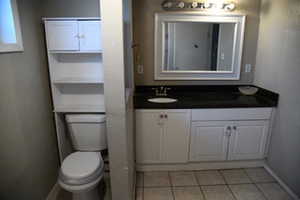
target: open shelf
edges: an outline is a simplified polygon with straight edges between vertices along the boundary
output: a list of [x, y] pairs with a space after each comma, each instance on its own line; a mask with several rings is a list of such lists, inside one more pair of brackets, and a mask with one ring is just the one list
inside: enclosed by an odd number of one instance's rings
[[104, 52], [102, 51], [55, 51], [51, 50], [53, 51], [49, 51], [49, 53], [56, 54], [101, 54]]
[[57, 105], [54, 111], [54, 112], [61, 113], [104, 113], [105, 111], [105, 106], [103, 105], [59, 105], [58, 107]]
[[103, 84], [104, 82], [105, 81], [101, 80], [97, 77], [63, 77], [65, 78], [61, 78], [54, 80], [53, 81], [54, 84]]

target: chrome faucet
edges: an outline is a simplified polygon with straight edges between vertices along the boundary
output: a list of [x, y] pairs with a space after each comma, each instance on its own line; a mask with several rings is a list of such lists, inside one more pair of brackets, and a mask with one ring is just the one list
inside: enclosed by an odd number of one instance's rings
[[161, 87], [153, 88], [151, 89], [155, 90], [155, 95], [158, 96], [167, 96], [167, 94], [168, 96], [167, 91], [172, 89], [167, 87], [162, 86]]

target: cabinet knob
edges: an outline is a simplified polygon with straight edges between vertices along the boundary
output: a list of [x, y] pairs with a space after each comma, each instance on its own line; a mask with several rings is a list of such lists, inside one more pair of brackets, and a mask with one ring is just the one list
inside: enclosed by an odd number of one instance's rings
[[232, 130], [231, 126], [228, 126], [226, 129], [226, 133], [225, 133], [227, 137], [230, 137], [231, 135]]
[[166, 113], [164, 116], [167, 120], [168, 116]]
[[233, 126], [233, 130], [237, 130], [237, 127], [235, 126]]
[[160, 114], [160, 117], [161, 119], [165, 117], [164, 116], [163, 114]]

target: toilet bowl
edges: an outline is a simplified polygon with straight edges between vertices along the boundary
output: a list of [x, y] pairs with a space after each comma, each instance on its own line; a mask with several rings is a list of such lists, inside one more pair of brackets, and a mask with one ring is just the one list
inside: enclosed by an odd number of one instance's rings
[[72, 144], [76, 151], [65, 158], [62, 164], [59, 174], [58, 182], [61, 187], [67, 191], [71, 192], [74, 200], [98, 200], [100, 199], [97, 186], [103, 177], [104, 173], [104, 163], [100, 151], [107, 148], [105, 124], [105, 116], [101, 115], [67, 115], [66, 119], [69, 128], [69, 132], [71, 136]]

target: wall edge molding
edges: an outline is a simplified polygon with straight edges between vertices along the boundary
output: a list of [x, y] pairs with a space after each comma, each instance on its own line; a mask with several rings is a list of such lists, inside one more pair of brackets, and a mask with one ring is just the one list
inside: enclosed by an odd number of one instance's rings
[[265, 170], [269, 172], [270, 174], [279, 184], [294, 200], [300, 200], [300, 199], [290, 188], [279, 176], [277, 176], [275, 172], [266, 164], [264, 166]]
[[56, 182], [49, 193], [46, 199], [47, 200], [56, 200], [56, 198], [59, 192], [60, 188], [57, 182]]

